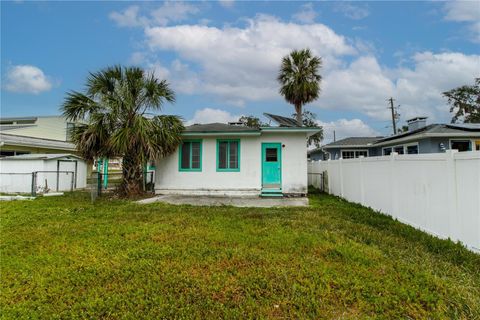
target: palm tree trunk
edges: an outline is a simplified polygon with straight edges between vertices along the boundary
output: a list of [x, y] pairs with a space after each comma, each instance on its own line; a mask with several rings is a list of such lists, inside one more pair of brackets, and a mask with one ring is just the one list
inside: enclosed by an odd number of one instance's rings
[[142, 165], [137, 156], [129, 151], [123, 158], [122, 164], [123, 179], [122, 186], [122, 190], [126, 195], [130, 196], [137, 195], [143, 193], [143, 188], [142, 186], [143, 182], [143, 178]]
[[302, 104], [300, 103], [296, 103], [295, 105], [296, 117], [297, 124], [300, 128], [303, 124], [302, 115]]

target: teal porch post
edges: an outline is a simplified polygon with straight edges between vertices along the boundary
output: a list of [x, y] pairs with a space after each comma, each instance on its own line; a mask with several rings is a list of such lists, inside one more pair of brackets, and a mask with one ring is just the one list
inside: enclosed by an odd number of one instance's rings
[[103, 178], [104, 176], [103, 185], [104, 189], [107, 189], [108, 185], [108, 158], [104, 158], [103, 161]]

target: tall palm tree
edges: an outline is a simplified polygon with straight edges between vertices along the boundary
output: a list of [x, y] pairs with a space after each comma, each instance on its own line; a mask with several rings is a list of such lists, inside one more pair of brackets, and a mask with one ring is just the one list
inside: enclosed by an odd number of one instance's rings
[[288, 103], [294, 104], [298, 126], [302, 126], [302, 108], [305, 104], [313, 101], [318, 98], [320, 91], [320, 82], [322, 78], [319, 73], [322, 63], [321, 57], [313, 56], [309, 48], [301, 50], [294, 50], [288, 55], [283, 57], [278, 77], [278, 80], [281, 85], [280, 92]]
[[75, 128], [72, 133], [72, 139], [79, 153], [89, 161], [101, 157], [121, 157], [123, 162], [123, 181], [121, 189], [127, 196], [142, 193], [143, 177], [143, 166], [150, 160], [173, 153], [181, 141], [180, 135], [184, 128], [180, 118], [172, 115], [153, 115], [148, 112], [160, 110], [165, 102], [175, 102], [175, 95], [165, 80], [158, 80], [153, 74], [136, 67], [113, 66], [90, 74], [87, 80], [85, 93], [74, 91], [67, 93], [62, 109], [64, 116], [71, 121], [83, 122], [86, 124]]

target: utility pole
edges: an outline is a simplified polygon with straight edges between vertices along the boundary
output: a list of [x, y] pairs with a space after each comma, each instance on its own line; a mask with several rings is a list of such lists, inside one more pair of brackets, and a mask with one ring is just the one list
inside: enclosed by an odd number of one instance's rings
[[392, 118], [393, 132], [394, 135], [397, 134], [396, 123], [397, 114], [394, 105], [394, 100], [391, 96], [391, 98], [386, 101], [389, 101], [390, 103], [391, 114]]
[[334, 129], [333, 131], [333, 140], [335, 143], [336, 139], [336, 134]]

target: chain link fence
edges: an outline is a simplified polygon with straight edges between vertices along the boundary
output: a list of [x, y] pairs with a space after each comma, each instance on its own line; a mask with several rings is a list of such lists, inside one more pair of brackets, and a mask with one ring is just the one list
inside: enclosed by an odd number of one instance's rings
[[0, 172], [0, 193], [7, 194], [28, 194], [31, 196], [35, 196], [38, 194], [45, 194], [53, 192], [73, 191], [75, 187], [75, 173], [72, 171], [37, 171], [29, 173], [10, 173]]
[[[121, 184], [123, 180], [123, 176], [122, 172], [118, 171], [111, 172], [105, 173], [94, 171], [91, 175], [87, 182], [88, 186], [90, 190], [91, 196], [92, 201], [94, 201], [103, 193], [108, 193], [117, 191]], [[142, 185], [144, 191], [154, 193], [154, 171], [149, 171], [144, 172], [143, 187]]]

